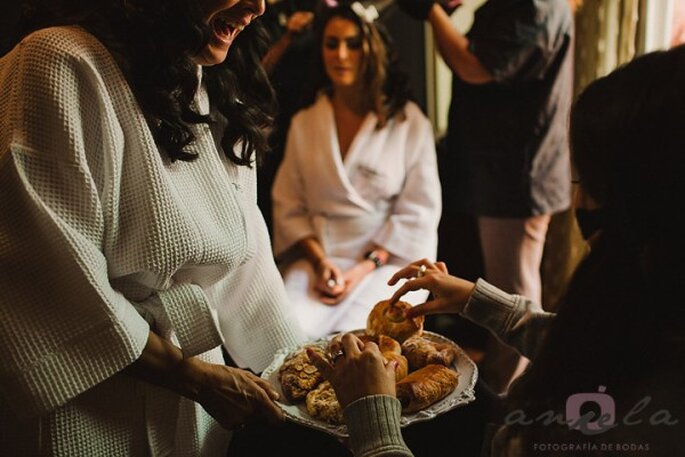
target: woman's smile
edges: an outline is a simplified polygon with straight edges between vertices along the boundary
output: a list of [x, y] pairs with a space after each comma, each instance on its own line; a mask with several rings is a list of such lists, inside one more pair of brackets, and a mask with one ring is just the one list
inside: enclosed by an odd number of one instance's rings
[[213, 32], [206, 47], [195, 58], [196, 63], [206, 66], [221, 64], [226, 58], [230, 47], [240, 32], [251, 23], [253, 19], [263, 14], [265, 9], [264, 0], [219, 1], [214, 0], [205, 2], [205, 19]]

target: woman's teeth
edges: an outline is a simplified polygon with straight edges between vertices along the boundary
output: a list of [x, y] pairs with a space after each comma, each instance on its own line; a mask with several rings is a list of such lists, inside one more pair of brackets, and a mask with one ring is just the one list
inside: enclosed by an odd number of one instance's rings
[[231, 35], [234, 31], [238, 33], [244, 29], [244, 25], [222, 18], [217, 18], [215, 21], [215, 30], [220, 34], [227, 37]]

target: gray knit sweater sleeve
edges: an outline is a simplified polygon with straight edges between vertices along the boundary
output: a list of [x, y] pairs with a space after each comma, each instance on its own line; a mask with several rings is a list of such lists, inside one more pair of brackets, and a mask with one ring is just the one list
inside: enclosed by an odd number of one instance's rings
[[463, 311], [463, 315], [472, 321], [489, 329], [502, 341], [530, 359], [534, 359], [545, 335], [556, 314], [543, 311], [540, 305], [522, 296], [509, 294], [479, 278], [472, 294]]
[[400, 429], [400, 422], [401, 406], [399, 400], [393, 397], [385, 395], [374, 395], [361, 398], [348, 405], [344, 411], [345, 420], [350, 434], [350, 446], [355, 457], [413, 457], [412, 453], [403, 441]]

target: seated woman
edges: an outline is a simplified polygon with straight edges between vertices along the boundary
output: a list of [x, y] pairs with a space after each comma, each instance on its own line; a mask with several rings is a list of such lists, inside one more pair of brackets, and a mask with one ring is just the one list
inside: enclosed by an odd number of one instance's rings
[[[369, 310], [378, 301], [393, 294], [387, 280], [398, 267], [417, 257], [433, 258], [436, 252], [438, 223], [441, 211], [441, 196], [432, 126], [417, 106], [409, 100], [405, 76], [398, 70], [395, 59], [388, 50], [388, 38], [373, 21], [375, 9], [366, 10], [357, 3], [324, 10], [316, 34], [320, 54], [316, 55], [317, 82], [312, 88], [312, 104], [294, 116], [288, 135], [284, 160], [278, 171], [272, 192], [274, 209], [274, 251], [283, 268], [286, 290], [308, 337], [315, 338], [334, 332], [364, 327]], [[428, 294], [422, 291], [406, 297], [408, 302], [421, 303]]]

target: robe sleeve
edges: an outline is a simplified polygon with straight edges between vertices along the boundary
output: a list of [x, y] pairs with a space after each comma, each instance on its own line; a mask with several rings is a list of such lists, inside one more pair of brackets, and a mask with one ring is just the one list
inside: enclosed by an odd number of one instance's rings
[[417, 107], [410, 105], [408, 109], [406, 136], [406, 177], [403, 186], [394, 203], [391, 215], [386, 223], [374, 238], [374, 242], [405, 261], [409, 262], [422, 258], [434, 258], [437, 250], [437, 230], [442, 208], [441, 189], [438, 172], [435, 144], [432, 128], [428, 120], [422, 115]]
[[286, 143], [284, 157], [276, 175], [272, 190], [274, 234], [274, 255], [278, 257], [284, 254], [299, 241], [316, 233], [310, 219], [305, 192], [305, 188], [302, 174], [303, 166], [298, 162], [301, 155], [299, 148], [311, 143], [299, 138], [302, 130], [297, 116], [291, 124]]
[[149, 326], [128, 300], [112, 288], [108, 278], [108, 264], [104, 255], [106, 188], [94, 174], [85, 153], [90, 149], [93, 161], [106, 152], [105, 132], [112, 128], [111, 121], [102, 111], [100, 81], [92, 68], [48, 33], [24, 41], [0, 65], [0, 299], [0, 393], [18, 416], [32, 416], [50, 411], [115, 374], [138, 358], [148, 340]]

